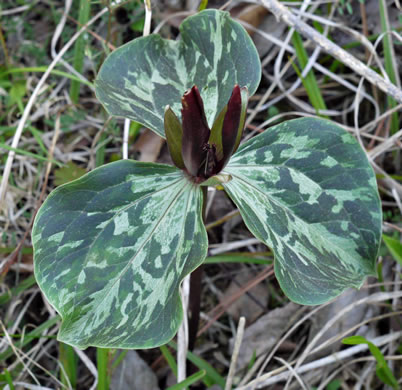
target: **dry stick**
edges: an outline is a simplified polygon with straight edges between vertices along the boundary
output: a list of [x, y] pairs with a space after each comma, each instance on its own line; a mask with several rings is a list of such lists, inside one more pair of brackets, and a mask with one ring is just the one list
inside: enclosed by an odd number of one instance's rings
[[[295, 369], [296, 374], [300, 374], [311, 371], [315, 369], [339, 362], [357, 354], [365, 351], [368, 349], [368, 345], [362, 344], [347, 349], [340, 352], [334, 353], [324, 358], [319, 359]], [[286, 380], [292, 373], [290, 372], [283, 372], [278, 375], [273, 376], [273, 374], [283, 370], [283, 367], [271, 372], [269, 376], [266, 380], [262, 380], [257, 384], [257, 388], [261, 388], [276, 383]], [[370, 341], [374, 344], [379, 347], [392, 341], [397, 340], [402, 336], [402, 331], [396, 332], [387, 335], [378, 337]], [[235, 390], [250, 390], [254, 384], [253, 382], [243, 387], [239, 387]]]
[[[253, 279], [237, 290], [233, 295], [226, 299], [206, 314], [209, 319], [205, 325], [197, 333], [197, 338], [210, 328], [231, 305], [235, 302], [244, 294], [263, 280], [274, 274], [272, 266], [267, 267]], [[152, 363], [151, 368], [155, 369], [163, 358], [161, 354], [156, 360]]]
[[223, 301], [219, 304], [207, 314], [210, 319], [202, 328], [198, 331], [197, 336], [199, 336], [205, 332], [209, 327], [213, 325], [216, 320], [241, 296], [265, 279], [274, 274], [273, 266], [268, 266], [253, 279], [246, 284], [229, 297]]
[[402, 140], [402, 129], [399, 131], [371, 150], [367, 152], [368, 155], [371, 161], [375, 159], [380, 155], [384, 153], [389, 149], [396, 145], [399, 140]]
[[241, 317], [239, 321], [234, 347], [232, 356], [228, 375], [225, 386], [225, 390], [231, 390], [232, 388], [233, 379], [235, 374], [237, 361], [240, 349], [241, 343], [243, 338], [245, 325], [245, 317]]
[[400, 103], [402, 103], [402, 90], [387, 80], [378, 75], [378, 74], [346, 51], [319, 33], [290, 12], [288, 8], [283, 5], [276, 0], [262, 0], [263, 5], [273, 13], [276, 17], [295, 29], [304, 36], [316, 45], [320, 47], [326, 52], [346, 65], [390, 96]]
[[[317, 343], [327, 330], [331, 328], [336, 322], [345, 315], [350, 312], [358, 306], [364, 304], [381, 302], [395, 297], [402, 298], [402, 292], [392, 293], [387, 293], [379, 292], [358, 300], [347, 306], [341, 310], [326, 323], [307, 345], [302, 354], [297, 360], [295, 367], [296, 371], [301, 365], [311, 352]], [[314, 349], [317, 350], [317, 348]]]
[[240, 215], [240, 213], [238, 209], [236, 209], [228, 213], [219, 219], [206, 225], [206, 230], [208, 231], [213, 228], [218, 226], [226, 222], [236, 216]]
[[[360, 2], [360, 10], [362, 21], [362, 25], [363, 33], [366, 38], [370, 35], [369, 34], [367, 19], [366, 7], [364, 3], [365, 2]], [[379, 100], [377, 88], [373, 85], [372, 86], [372, 92], [375, 99], [378, 103]], [[366, 61], [368, 62], [370, 58], [370, 52], [367, 46], [365, 46], [365, 53]]]
[[[143, 31], [143, 37], [148, 36], [150, 33], [152, 16], [151, 1], [149, 0], [144, 0], [145, 10], [145, 19]], [[128, 143], [129, 139], [130, 119], [126, 118], [124, 122], [123, 142], [122, 151], [122, 155], [123, 159], [128, 159]]]
[[[44, 367], [38, 363], [29, 356], [23, 351], [15, 346], [1, 319], [0, 320], [0, 326], [4, 334], [6, 339], [17, 358], [24, 368], [38, 385], [39, 386], [41, 385], [32, 371], [31, 371], [22, 358], [24, 358], [34, 365], [42, 370], [51, 378], [56, 381], [59, 385], [63, 386], [61, 382], [50, 372]], [[37, 387], [40, 388], [42, 387]]]
[[[46, 71], [42, 76], [34, 90], [24, 110], [22, 117], [19, 122], [11, 146], [13, 148], [17, 148], [20, 139], [31, 110], [35, 101], [48, 77], [56, 65], [63, 56], [85, 30], [92, 24], [108, 11], [108, 8], [104, 8], [79, 30], [73, 36], [61, 50], [48, 67]], [[4, 170], [2, 180], [0, 186], [0, 209], [1, 211], [8, 183], [8, 179], [10, 174], [15, 154], [15, 151], [10, 151], [7, 160]]]
[[94, 377], [96, 379], [89, 390], [95, 390], [97, 386], [98, 380], [98, 371], [94, 364], [83, 351], [78, 349], [74, 347], [74, 350], [78, 356], [82, 361]]
[[188, 346], [188, 326], [187, 313], [190, 290], [190, 275], [187, 275], [184, 279], [182, 283], [181, 290], [181, 295], [183, 311], [183, 321], [179, 328], [177, 338], [178, 336], [177, 351], [177, 378], [178, 384], [186, 379], [186, 362]]
[[[274, 372], [270, 372], [261, 376], [265, 368], [273, 357], [280, 345], [302, 324], [307, 320], [315, 315], [316, 313], [332, 303], [331, 301], [330, 301], [318, 306], [309, 312], [302, 318], [292, 325], [281, 338], [274, 348], [269, 353], [268, 357], [261, 356], [259, 359], [259, 363], [254, 364], [249, 373], [242, 380], [240, 384], [240, 388], [246, 388], [246, 384], [257, 369], [259, 371], [256, 379], [252, 380], [249, 384], [255, 384], [250, 388], [254, 390], [255, 386], [265, 379], [270, 377], [275, 374], [281, 372], [276, 370]], [[311, 351], [311, 354], [313, 354], [325, 347], [336, 341], [335, 336]], [[381, 286], [385, 286], [385, 283], [376, 283], [369, 285], [365, 286], [365, 288], [375, 288]], [[372, 297], [367, 297], [357, 302], [363, 303]], [[350, 328], [347, 332], [354, 330], [354, 328]], [[353, 304], [348, 306], [353, 308], [355, 304]], [[260, 368], [260, 364], [264, 359], [264, 362]], [[343, 316], [341, 312], [341, 316], [337, 316], [338, 319]], [[391, 284], [396, 284], [398, 283], [391, 282]], [[389, 297], [385, 297], [388, 299]]]
[[[72, 4], [72, 0], [66, 0], [65, 5], [64, 11], [60, 20], [54, 32], [51, 42], [51, 55], [54, 59], [57, 55], [56, 47], [60, 37], [64, 29], [65, 24]], [[68, 72], [73, 74], [80, 79], [88, 82], [88, 80], [72, 66], [66, 61], [60, 59], [60, 63], [66, 68]], [[89, 88], [93, 89], [92, 87]]]
[[[290, 364], [283, 359], [278, 357], [275, 357], [275, 359], [282, 363], [293, 375], [297, 380], [303, 390], [307, 390], [306, 386], [303, 381], [299, 374], [298, 374]], [[284, 390], [287, 390], [288, 388], [288, 384], [286, 384], [286, 386]]]
[[[91, 35], [97, 40], [102, 43], [102, 45], [106, 46], [108, 47], [110, 51], [112, 51], [116, 49], [116, 47], [108, 41], [95, 32], [89, 29], [87, 29], [87, 33]], [[79, 27], [81, 27], [84, 25], [69, 15], [67, 15], [67, 18], [74, 23]]]

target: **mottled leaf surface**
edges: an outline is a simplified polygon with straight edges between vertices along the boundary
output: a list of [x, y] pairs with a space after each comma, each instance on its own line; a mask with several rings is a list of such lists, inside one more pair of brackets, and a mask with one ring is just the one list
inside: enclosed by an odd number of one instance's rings
[[335, 124], [325, 120], [305, 118], [286, 122], [268, 129], [239, 148], [224, 171], [232, 176], [232, 180], [222, 185], [238, 207], [248, 228], [259, 239], [275, 251], [275, 272], [282, 289], [290, 299], [298, 303], [312, 305], [322, 303], [337, 296], [347, 287], [360, 287], [366, 275], [375, 275], [375, 261], [379, 247], [382, 215], [375, 177], [364, 152], [353, 137]]
[[182, 311], [178, 289], [181, 280], [205, 260], [207, 248], [207, 235], [201, 218], [202, 200], [202, 191], [184, 177], [182, 172], [176, 168], [165, 165], [124, 160], [102, 166], [73, 182], [59, 187], [49, 195], [36, 217], [32, 235], [35, 255], [35, 273], [38, 283], [48, 300], [62, 316], [63, 320], [58, 338], [62, 341], [80, 348], [90, 346], [129, 348], [148, 348], [163, 344], [174, 336], [182, 319]]
[[184, 92], [195, 85], [199, 87], [205, 106], [206, 115], [210, 128], [215, 118], [228, 102], [235, 84], [248, 87], [250, 94], [254, 93], [260, 81], [261, 69], [259, 57], [254, 45], [248, 34], [240, 24], [231, 19], [227, 12], [215, 10], [206, 10], [186, 19], [180, 26], [181, 37], [179, 41], [166, 40], [157, 35], [151, 35], [137, 39], [124, 45], [111, 53], [102, 66], [96, 81], [96, 93], [98, 98], [111, 115], [126, 117], [141, 123], [164, 137], [163, 119], [165, 106], [169, 105], [180, 119], [181, 98]]

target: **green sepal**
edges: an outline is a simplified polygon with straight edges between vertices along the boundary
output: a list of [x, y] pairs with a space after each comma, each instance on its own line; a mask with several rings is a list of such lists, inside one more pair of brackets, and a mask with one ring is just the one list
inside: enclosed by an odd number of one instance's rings
[[248, 102], [249, 96], [249, 92], [247, 87], [242, 87], [241, 90], [241, 100], [242, 102], [241, 113], [238, 132], [233, 153], [235, 153], [237, 150], [240, 144], [245, 124], [247, 111]]
[[185, 168], [182, 155], [182, 139], [183, 133], [181, 124], [179, 120], [173, 111], [169, 106], [166, 106], [165, 111], [164, 122], [164, 126], [167, 143], [170, 154], [172, 159], [175, 166], [181, 169]]
[[222, 184], [226, 184], [227, 183], [232, 179], [231, 175], [221, 173], [212, 177], [211, 177], [205, 181], [200, 184], [202, 186], [222, 186]]
[[216, 148], [216, 156], [218, 160], [219, 160], [223, 159], [224, 155], [223, 156], [222, 134], [222, 129], [224, 120], [227, 110], [228, 106], [226, 104], [225, 106], [219, 114], [215, 120], [213, 125], [211, 129], [211, 134], [209, 140], [210, 145], [214, 144]]

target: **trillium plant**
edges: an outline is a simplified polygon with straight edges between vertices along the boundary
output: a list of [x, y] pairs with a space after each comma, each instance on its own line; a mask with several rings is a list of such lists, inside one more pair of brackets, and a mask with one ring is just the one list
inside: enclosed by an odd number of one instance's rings
[[309, 305], [321, 304], [337, 296], [348, 287], [360, 288], [366, 276], [374, 275], [381, 230], [381, 211], [375, 176], [363, 150], [353, 137], [335, 124], [323, 119], [306, 118], [287, 121], [270, 128], [241, 144], [249, 94], [254, 94], [260, 81], [261, 69], [258, 54], [247, 32], [224, 11], [206, 10], [188, 18], [181, 24], [179, 41], [166, 40], [155, 34], [134, 40], [111, 53], [101, 68], [96, 81], [96, 95], [109, 114], [137, 121], [166, 139], [174, 166], [128, 160], [117, 161], [100, 167], [72, 182], [58, 187], [48, 197], [38, 212], [32, 233], [36, 279], [46, 298], [63, 318], [58, 339], [82, 349], [91, 346], [126, 348], [150, 348], [166, 343], [175, 335], [183, 317], [179, 291], [182, 279], [203, 263], [207, 255], [208, 239], [202, 216], [205, 188], [210, 185], [223, 189], [239, 210], [249, 231], [274, 252], [276, 277], [284, 293], [294, 302]]

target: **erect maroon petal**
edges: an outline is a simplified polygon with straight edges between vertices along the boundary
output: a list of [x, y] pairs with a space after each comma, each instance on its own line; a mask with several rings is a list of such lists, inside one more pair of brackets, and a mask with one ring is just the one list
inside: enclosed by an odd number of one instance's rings
[[182, 144], [182, 155], [185, 166], [190, 174], [196, 177], [200, 167], [206, 157], [205, 145], [208, 141], [210, 133], [204, 110], [203, 102], [197, 87], [194, 86], [185, 93], [182, 98], [182, 127], [183, 131]]
[[218, 163], [217, 169], [221, 170], [226, 164], [229, 160], [234, 150], [239, 133], [243, 130], [240, 126], [241, 113], [242, 109], [242, 105], [241, 90], [239, 86], [235, 85], [230, 98], [227, 105], [227, 110], [224, 119], [222, 129], [222, 142], [223, 156], [222, 160]]

